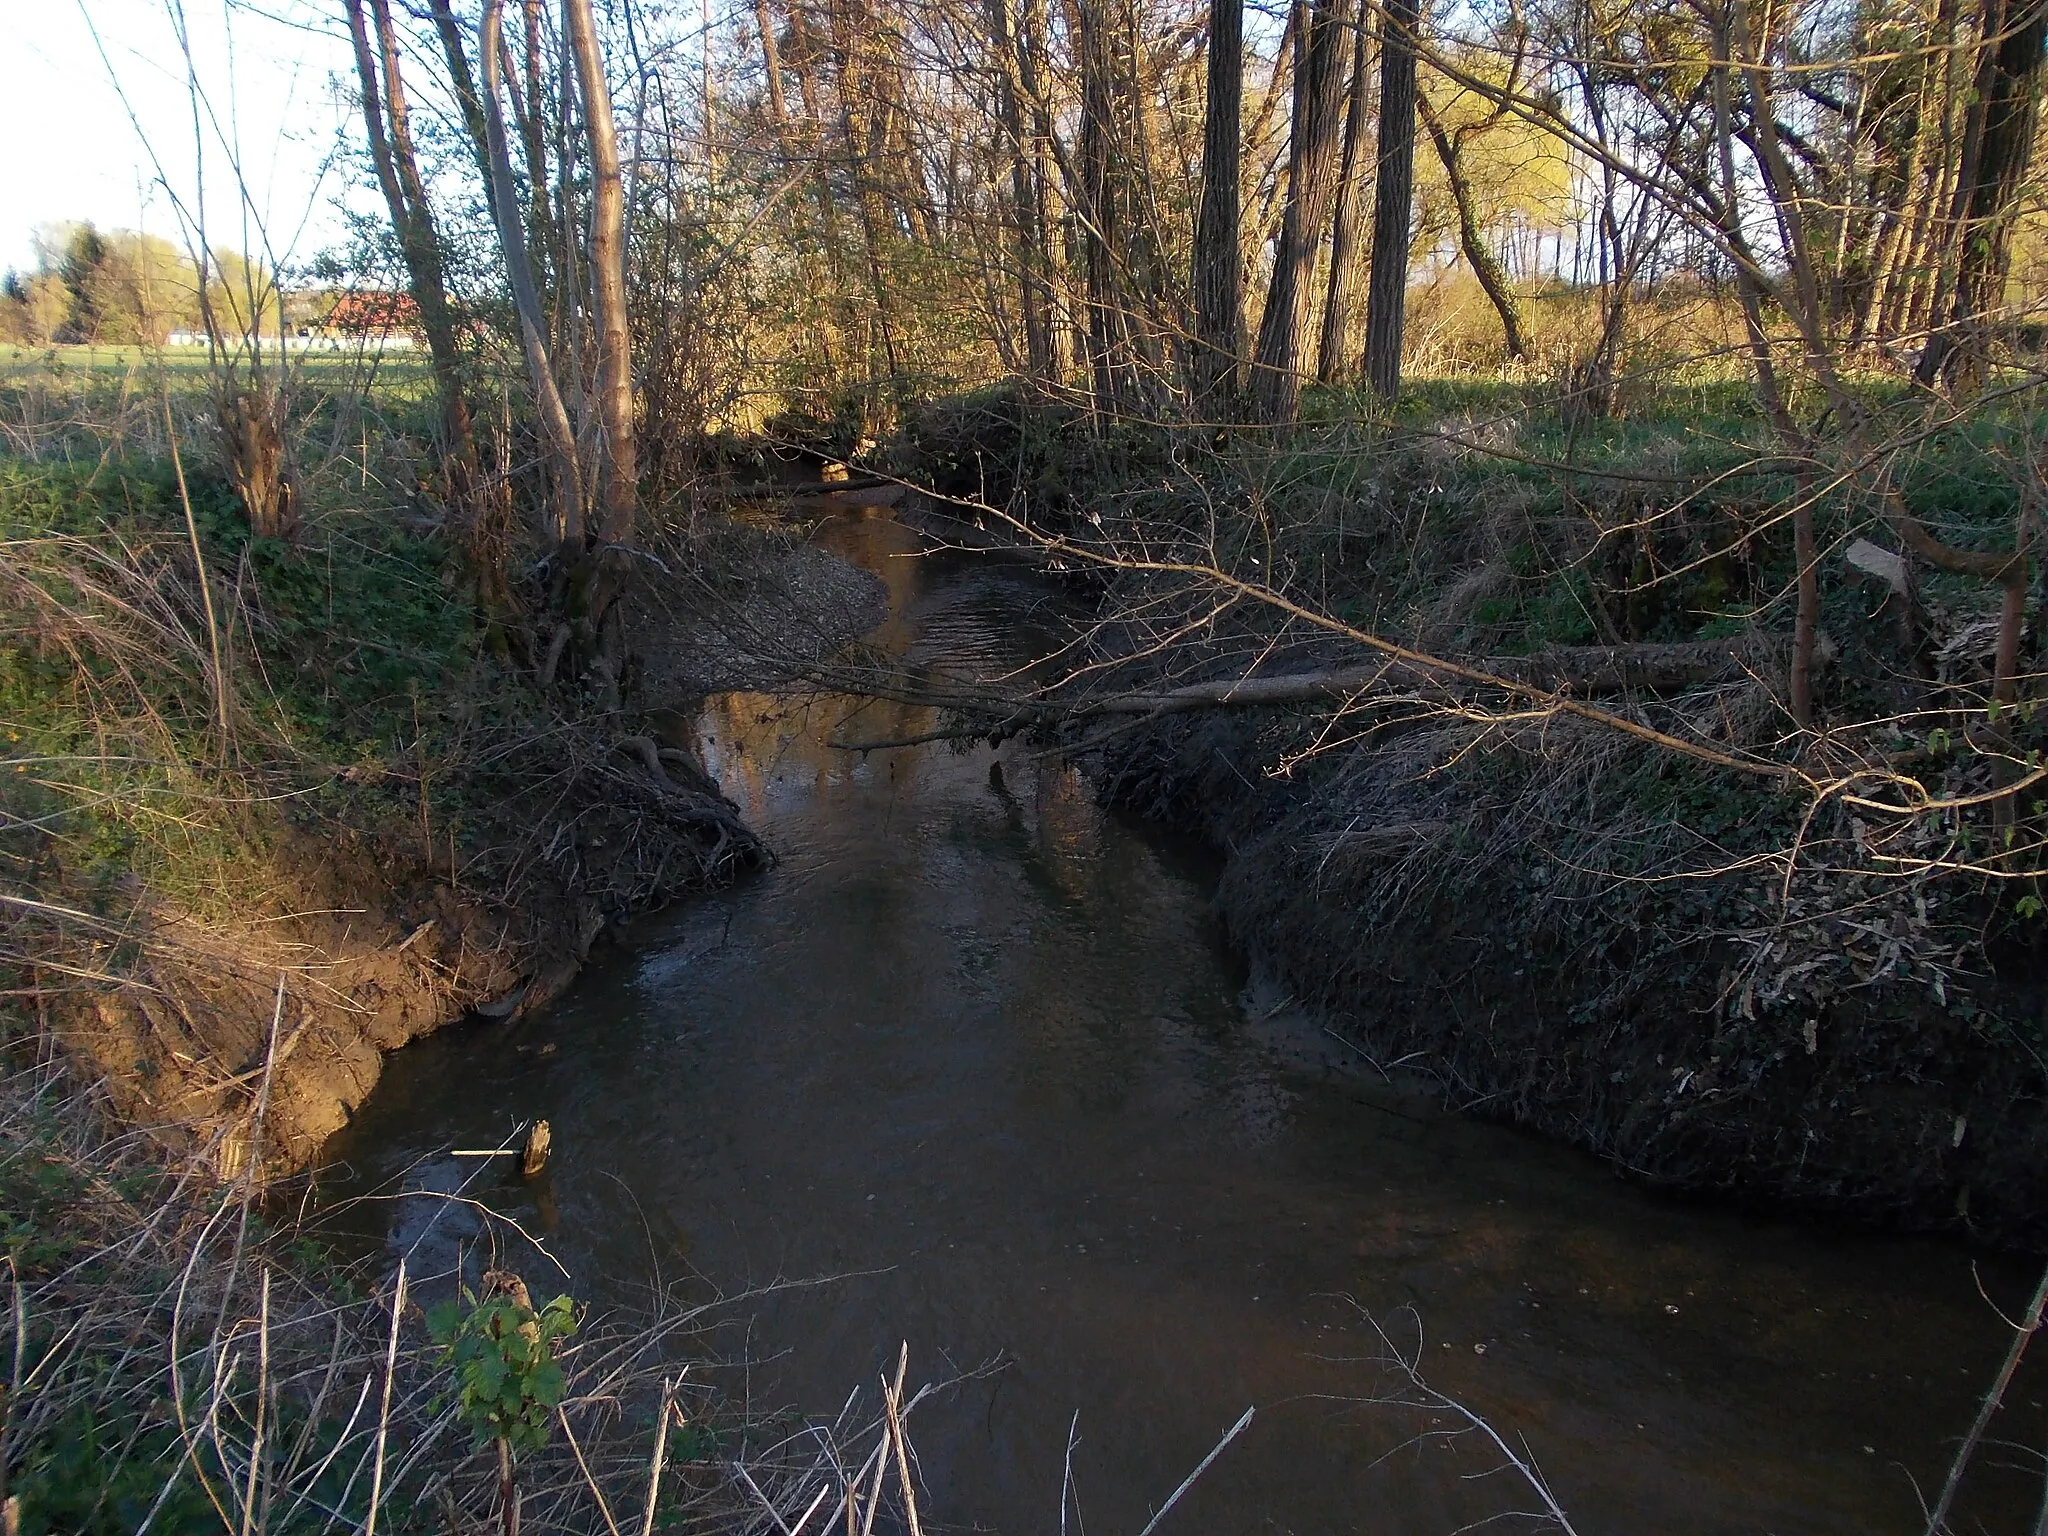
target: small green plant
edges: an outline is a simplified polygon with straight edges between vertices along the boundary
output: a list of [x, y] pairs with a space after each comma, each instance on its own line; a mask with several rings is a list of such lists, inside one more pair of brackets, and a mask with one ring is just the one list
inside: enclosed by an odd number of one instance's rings
[[[517, 1536], [520, 1496], [514, 1469], [518, 1454], [546, 1444], [550, 1416], [563, 1400], [567, 1381], [556, 1355], [556, 1344], [577, 1332], [575, 1302], [562, 1294], [535, 1311], [522, 1280], [495, 1270], [486, 1274], [483, 1298], [462, 1287], [459, 1298], [435, 1305], [426, 1315], [431, 1336], [440, 1349], [439, 1362], [455, 1377], [457, 1414], [473, 1433], [477, 1450], [494, 1443], [498, 1462], [500, 1521], [504, 1536]], [[439, 1412], [439, 1398], [428, 1409]]]
[[472, 1431], [478, 1449], [494, 1441], [513, 1454], [538, 1448], [546, 1443], [550, 1417], [565, 1395], [565, 1376], [555, 1354], [557, 1342], [574, 1335], [578, 1326], [574, 1301], [562, 1294], [535, 1311], [522, 1284], [514, 1279], [481, 1299], [464, 1287], [459, 1298], [432, 1307], [426, 1315], [431, 1336], [441, 1350], [439, 1362], [454, 1375], [458, 1415]]

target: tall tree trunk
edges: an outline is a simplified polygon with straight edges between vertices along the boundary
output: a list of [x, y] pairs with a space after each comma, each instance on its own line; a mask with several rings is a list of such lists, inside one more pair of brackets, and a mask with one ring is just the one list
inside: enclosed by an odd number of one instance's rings
[[1201, 195], [1194, 237], [1192, 285], [1194, 305], [1193, 394], [1197, 409], [1212, 415], [1234, 415], [1244, 346], [1243, 263], [1240, 234], [1242, 142], [1243, 46], [1243, 0], [1210, 0]]
[[[1974, 51], [1958, 45], [1953, 2], [1948, 16], [1944, 116], [1941, 163], [1944, 172], [1928, 242], [1934, 258], [1923, 300], [1923, 321], [1931, 333], [1915, 377], [1931, 385], [1948, 351], [1936, 329], [1951, 304], [1962, 229], [1977, 171], [1987, 93], [1992, 84], [1998, 21], [2004, 10], [2003, 0], [1978, 0], [1978, 42]], [[1966, 70], [1961, 66], [1974, 52], [1974, 63]]]
[[1444, 169], [1457, 212], [1462, 253], [1498, 315], [1504, 330], [1506, 351], [1511, 358], [1520, 360], [1526, 357], [1518, 307], [1505, 273], [1485, 241], [1479, 224], [1469, 182], [1463, 171], [1461, 145], [1455, 136], [1447, 131], [1425, 95], [1417, 94], [1417, 111], [1429, 134]]
[[1074, 7], [1081, 78], [1079, 200], [1082, 227], [1091, 379], [1098, 414], [1116, 416], [1138, 404], [1131, 307], [1120, 269], [1129, 247], [1116, 118], [1120, 96], [1113, 21], [1107, 13], [1114, 0], [1078, 0]]
[[1980, 388], [1988, 350], [1985, 317], [1999, 309], [2009, 268], [2011, 231], [2018, 195], [2032, 151], [2044, 50], [2048, 50], [2048, 0], [2008, 0], [1987, 8], [1985, 60], [1979, 76], [1978, 103], [1981, 119], [1975, 162], [1963, 202], [1952, 306], [1948, 326], [1931, 340], [1918, 372], [1923, 384], [1945, 371], [1952, 394], [1966, 398]]
[[1349, 0], [1296, 0], [1309, 8], [1300, 32], [1290, 139], [1288, 195], [1252, 368], [1252, 402], [1262, 420], [1289, 421], [1297, 414], [1301, 383], [1299, 366], [1313, 294], [1312, 279], [1316, 251], [1328, 220], [1336, 183], [1343, 112], [1344, 66]]
[[471, 144], [476, 166], [482, 178], [488, 212], [494, 195], [490, 182], [480, 104], [459, 26], [446, 0], [429, 0], [429, 10], [441, 43], [458, 109]]
[[1051, 375], [1050, 301], [1042, 270], [1045, 258], [1041, 234], [1042, 225], [1021, 96], [1019, 51], [1012, 33], [1008, 0], [986, 0], [992, 47], [996, 57], [997, 110], [1010, 160], [1011, 206], [1021, 319], [1025, 337], [1025, 372], [1033, 385], [1046, 383]]
[[[770, 0], [754, 0], [754, 16], [761, 43], [764, 73], [772, 120], [786, 172], [797, 175], [807, 158], [788, 107], [782, 79], [783, 66], [777, 34], [777, 27]], [[821, 159], [815, 161], [819, 218], [822, 229], [824, 250], [837, 276], [840, 266], [828, 184]], [[813, 231], [799, 201], [795, 214], [796, 232], [800, 242], [807, 242]], [[820, 332], [820, 354], [829, 373], [832, 367], [833, 350], [829, 333]]]
[[592, 195], [589, 260], [599, 338], [597, 364], [598, 413], [603, 437], [604, 460], [600, 488], [602, 512], [596, 534], [601, 543], [618, 544], [631, 540], [637, 507], [638, 485], [630, 331], [625, 286], [625, 216], [622, 174], [610, 97], [590, 0], [563, 0], [581, 90], [591, 159]]
[[1045, 54], [1048, 23], [1045, 0], [1022, 0], [1017, 40], [1018, 83], [1027, 107], [1031, 128], [1031, 176], [1035, 188], [1038, 225], [1033, 234], [1039, 249], [1046, 294], [1050, 377], [1064, 382], [1072, 365], [1071, 328], [1065, 319], [1069, 310], [1067, 285], [1058, 276], [1066, 264], [1055, 253], [1064, 246], [1064, 235], [1056, 245], [1055, 231], [1063, 229], [1064, 221], [1058, 214], [1053, 167], [1061, 152], [1045, 84]]
[[502, 53], [501, 0], [485, 0], [480, 25], [481, 98], [496, 198], [500, 247], [519, 322], [530, 382], [541, 421], [554, 508], [552, 533], [560, 544], [579, 549], [583, 541], [583, 491], [575, 434], [555, 379], [545, 339], [545, 320], [529, 263], [498, 95]]
[[753, 0], [754, 15], [762, 49], [764, 76], [773, 124], [786, 166], [793, 168], [799, 162], [784, 94], [776, 26], [768, 0]]
[[395, 31], [386, 0], [373, 0], [375, 45], [366, 26], [362, 0], [347, 0], [346, 9], [358, 70], [365, 127], [376, 174], [407, 269], [408, 285], [427, 344], [441, 412], [443, 465], [451, 520], [459, 527], [477, 584], [479, 603], [498, 613], [512, 607], [502, 555], [494, 536], [484, 528], [481, 469], [465, 390], [455, 324], [448, 298], [440, 240], [417, 165]]
[[[871, 162], [876, 148], [873, 138], [862, 133], [854, 108], [855, 100], [872, 93], [858, 54], [858, 39], [848, 0], [830, 0], [829, 17], [839, 73], [838, 92], [840, 128], [847, 147], [865, 247], [873, 305], [873, 321], [887, 371], [887, 387], [893, 393], [902, 378], [884, 262], [882, 241], [887, 215]], [[864, 429], [879, 429], [886, 409], [871, 367]]]
[[1357, 257], [1366, 179], [1367, 131], [1371, 116], [1369, 92], [1372, 75], [1369, 27], [1362, 9], [1354, 44], [1352, 72], [1330, 256], [1327, 292], [1318, 357], [1318, 380], [1333, 384], [1344, 374], [1348, 363], [1347, 349], [1358, 271]]
[[[522, 61], [528, 90], [528, 106], [520, 126], [532, 204], [529, 244], [530, 251], [551, 251], [555, 238], [552, 226], [546, 146], [546, 121], [543, 89], [540, 0], [523, 0], [522, 21]], [[514, 78], [509, 72], [506, 77], [508, 86]]]
[[1389, 0], [1384, 13], [1381, 49], [1381, 94], [1376, 171], [1374, 234], [1367, 299], [1367, 329], [1362, 369], [1368, 386], [1381, 398], [1391, 400], [1399, 390], [1412, 214], [1416, 84], [1415, 28], [1419, 19], [1416, 0]]
[[[840, 336], [851, 337], [858, 328], [858, 305], [846, 277], [847, 263], [841, 228], [838, 199], [831, 180], [826, 151], [826, 129], [818, 90], [814, 52], [804, 18], [803, 0], [794, 0], [789, 9], [791, 54], [788, 61], [797, 81], [805, 118], [805, 138], [813, 163], [814, 193], [826, 252], [833, 276], [832, 309], [837, 312]], [[829, 358], [829, 345], [823, 349]]]
[[1909, 276], [1904, 270], [1910, 227], [1909, 201], [1920, 172], [1919, 153], [1923, 135], [1917, 131], [1905, 149], [1898, 171], [1897, 198], [1885, 209], [1877, 236], [1872, 263], [1872, 280], [1853, 318], [1852, 343], [1860, 344], [1867, 340], [1881, 343], [1891, 338], [1888, 322], [1894, 311], [1894, 295]]

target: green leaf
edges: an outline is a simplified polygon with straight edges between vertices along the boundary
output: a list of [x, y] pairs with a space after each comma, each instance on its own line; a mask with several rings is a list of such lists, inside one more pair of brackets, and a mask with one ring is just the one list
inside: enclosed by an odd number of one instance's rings
[[530, 1391], [536, 1402], [549, 1409], [558, 1406], [563, 1399], [566, 1388], [566, 1378], [558, 1362], [550, 1359], [541, 1364], [531, 1378]]
[[474, 1390], [482, 1397], [498, 1396], [509, 1373], [506, 1363], [502, 1358], [486, 1355], [475, 1362], [472, 1380]]

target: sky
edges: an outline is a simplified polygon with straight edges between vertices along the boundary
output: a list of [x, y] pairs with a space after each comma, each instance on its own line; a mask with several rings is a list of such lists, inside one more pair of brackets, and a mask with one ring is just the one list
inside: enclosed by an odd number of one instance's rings
[[[184, 245], [179, 209], [205, 212], [208, 243], [262, 253], [289, 269], [342, 242], [346, 225], [337, 204], [345, 178], [329, 165], [349, 104], [345, 93], [354, 68], [345, 32], [333, 18], [338, 6], [317, 7], [308, 0], [0, 0], [0, 35], [9, 66], [0, 99], [0, 270], [34, 265], [33, 231], [52, 221], [89, 220], [103, 228], [141, 228]], [[197, 150], [185, 59], [172, 18], [182, 9], [203, 104]], [[233, 169], [238, 162], [250, 196], [244, 208]]]

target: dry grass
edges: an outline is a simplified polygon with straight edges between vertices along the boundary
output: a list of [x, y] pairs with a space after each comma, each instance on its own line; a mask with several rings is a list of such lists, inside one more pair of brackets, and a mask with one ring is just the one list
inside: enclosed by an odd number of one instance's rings
[[[111, 1132], [93, 1093], [78, 1091], [47, 1054], [0, 1077], [0, 1182], [8, 1274], [0, 1353], [7, 1394], [0, 1416], [0, 1486], [10, 1530], [49, 1532], [225, 1531], [236, 1533], [503, 1529], [495, 1454], [473, 1446], [423, 1323], [420, 1303], [451, 1293], [458, 1276], [388, 1274], [369, 1279], [332, 1268], [267, 1222], [248, 1182], [211, 1179], [200, 1161], [166, 1166], [160, 1147], [138, 1134]], [[916, 1527], [915, 1491], [902, 1423], [927, 1393], [905, 1394], [905, 1360], [878, 1400], [855, 1394], [837, 1419], [764, 1434], [729, 1414], [702, 1337], [704, 1309], [673, 1309], [642, 1317], [591, 1318], [559, 1355], [569, 1384], [547, 1444], [516, 1467], [520, 1523], [525, 1532], [820, 1531], [843, 1517], [856, 1529]]]

